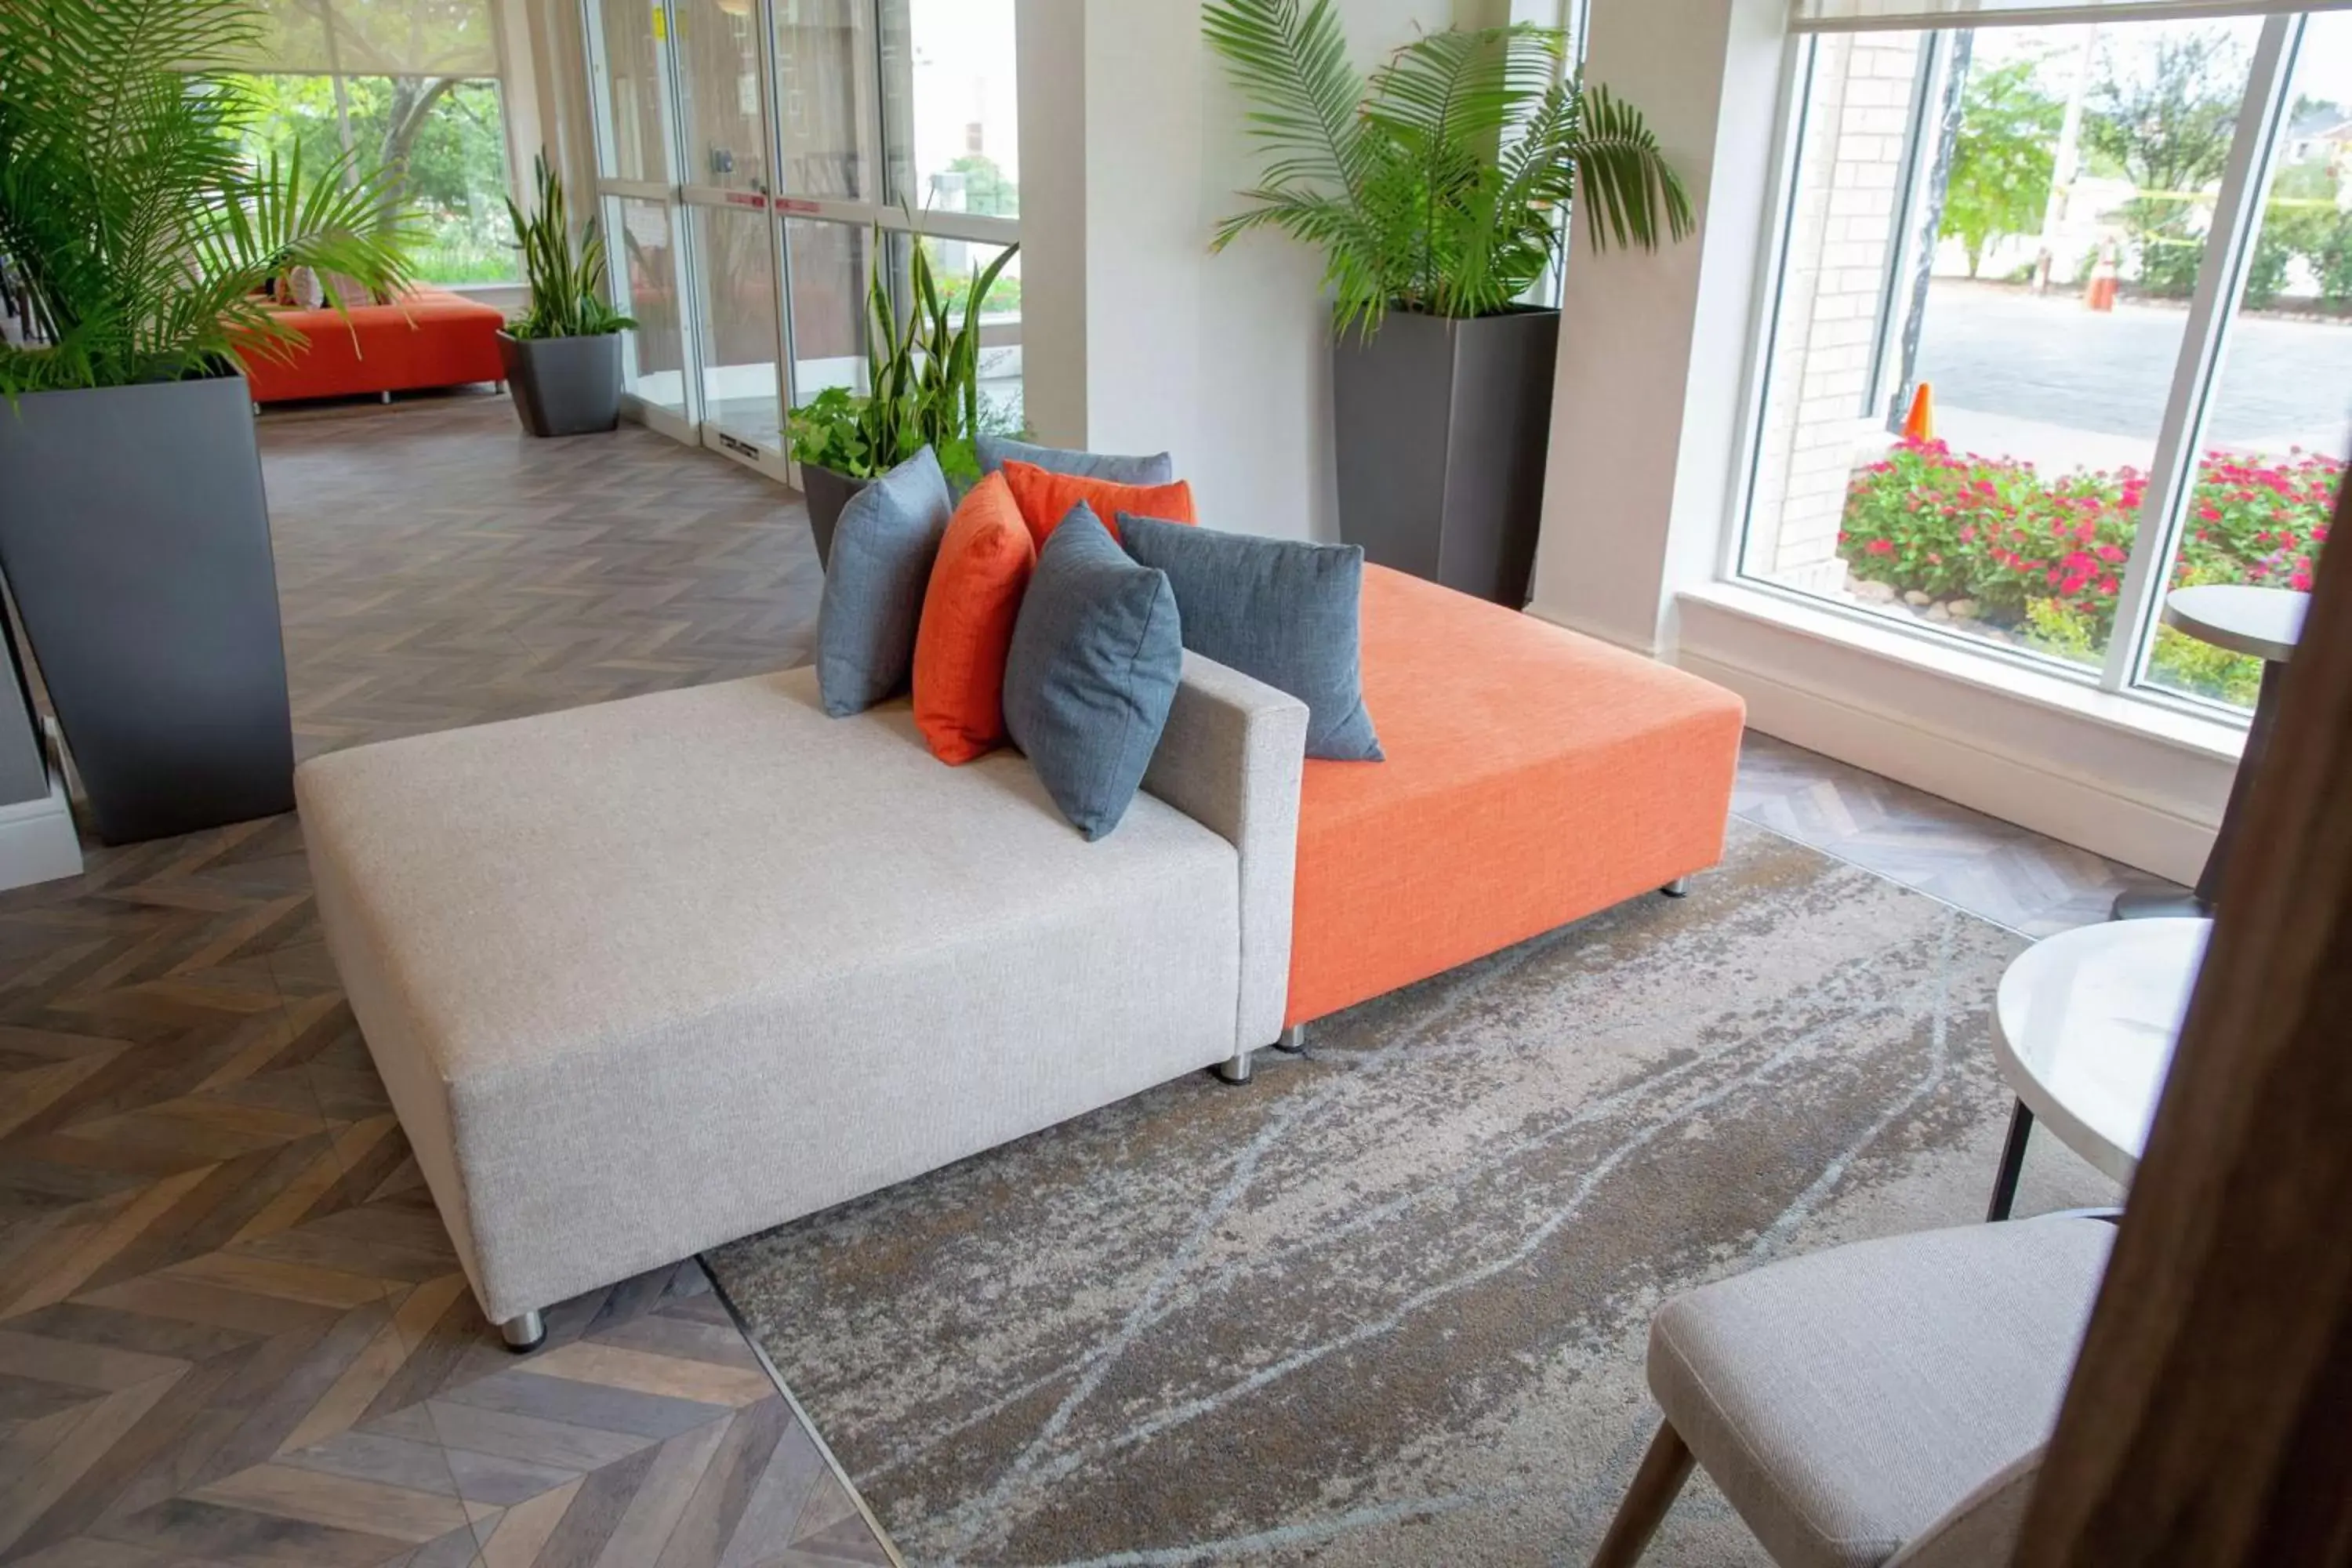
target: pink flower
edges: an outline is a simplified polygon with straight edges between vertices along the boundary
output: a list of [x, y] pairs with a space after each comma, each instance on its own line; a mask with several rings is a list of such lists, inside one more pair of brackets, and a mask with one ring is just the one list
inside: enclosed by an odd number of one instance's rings
[[1892, 542], [1884, 539], [1871, 541], [1866, 547], [1868, 553], [1875, 555], [1888, 555], [1894, 553], [1895, 548]]

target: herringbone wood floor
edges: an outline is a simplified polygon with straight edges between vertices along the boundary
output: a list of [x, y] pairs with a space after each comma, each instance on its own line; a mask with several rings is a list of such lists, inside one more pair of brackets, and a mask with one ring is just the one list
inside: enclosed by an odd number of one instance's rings
[[[298, 822], [285, 817], [124, 849], [93, 848], [84, 877], [0, 896], [0, 1562], [76, 1568], [242, 1563], [731, 1568], [881, 1562], [886, 1551], [691, 1263], [553, 1310], [548, 1349], [517, 1361], [480, 1320], [341, 995], [313, 924]], [[782, 668], [805, 658], [821, 579], [797, 506], [749, 471], [637, 429], [561, 443], [520, 439], [504, 401], [477, 396], [268, 416], [262, 426], [300, 751], [318, 750]], [[1791, 747], [1752, 736], [1738, 802], [1743, 814], [2015, 925], [2092, 919], [2123, 874], [2107, 863]]]
[[[886, 1551], [692, 1262], [551, 1311], [547, 1348], [517, 1360], [480, 1319], [317, 939], [297, 821], [286, 817], [124, 849], [93, 848], [86, 876], [0, 898], [0, 1562], [113, 1568], [167, 1563], [659, 1568], [879, 1563]], [[760, 478], [638, 429], [571, 442], [525, 442], [503, 401], [476, 396], [265, 418], [263, 431], [299, 746], [305, 752], [781, 668], [805, 657], [820, 577], [797, 505]]]

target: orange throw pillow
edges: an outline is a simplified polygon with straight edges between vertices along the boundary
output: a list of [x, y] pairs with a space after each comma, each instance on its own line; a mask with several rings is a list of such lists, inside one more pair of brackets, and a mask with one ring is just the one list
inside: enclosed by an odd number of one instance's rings
[[1189, 484], [1181, 480], [1163, 486], [1139, 486], [1055, 472], [1021, 461], [1006, 461], [1001, 469], [1037, 547], [1042, 548], [1047, 537], [1078, 502], [1086, 501], [1116, 539], [1119, 511], [1187, 524], [1198, 524]]
[[1005, 479], [993, 475], [982, 479], [961, 502], [945, 531], [928, 584], [914, 651], [912, 705], [915, 721], [932, 753], [953, 766], [977, 759], [1006, 740], [1002, 700], [1005, 664], [1018, 611], [1035, 563], [1035, 545]]

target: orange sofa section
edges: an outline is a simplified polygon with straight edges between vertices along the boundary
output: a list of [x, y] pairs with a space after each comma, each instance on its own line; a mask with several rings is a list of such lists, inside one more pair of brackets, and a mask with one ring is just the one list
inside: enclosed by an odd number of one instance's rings
[[1716, 864], [1721, 858], [1744, 719], [1740, 699], [1693, 676], [1507, 609], [1379, 566], [1366, 565], [1361, 606], [1363, 695], [1387, 756], [1385, 763], [1307, 762], [1302, 792], [1287, 1024], [1308, 1022], [1502, 949]]
[[341, 314], [331, 309], [280, 310], [278, 318], [303, 332], [309, 341], [286, 360], [256, 353], [245, 369], [254, 400], [261, 404], [502, 381], [505, 374], [496, 339], [505, 321], [499, 310], [442, 290], [420, 289], [391, 304], [356, 306]]

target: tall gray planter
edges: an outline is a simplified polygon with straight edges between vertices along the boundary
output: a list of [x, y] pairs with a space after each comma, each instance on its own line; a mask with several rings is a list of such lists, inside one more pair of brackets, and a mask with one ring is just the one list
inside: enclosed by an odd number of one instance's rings
[[1342, 539], [1363, 547], [1367, 559], [1517, 609], [1527, 603], [1540, 513], [1559, 330], [1558, 311], [1530, 310], [1463, 321], [1391, 310], [1369, 339], [1350, 331], [1335, 341], [1333, 357], [1339, 518]]
[[502, 331], [497, 337], [509, 385], [520, 424], [533, 437], [560, 437], [614, 430], [618, 424], [622, 392], [621, 339], [617, 333], [520, 340]]
[[799, 469], [813, 536], [821, 567], [828, 563], [831, 545], [839, 516], [850, 499], [875, 481], [870, 479], [854, 478], [815, 464], [802, 463]]
[[291, 810], [293, 752], [271, 542], [248, 386], [240, 375], [208, 380], [28, 395], [0, 409], [0, 559], [101, 837], [115, 844], [169, 836]]

